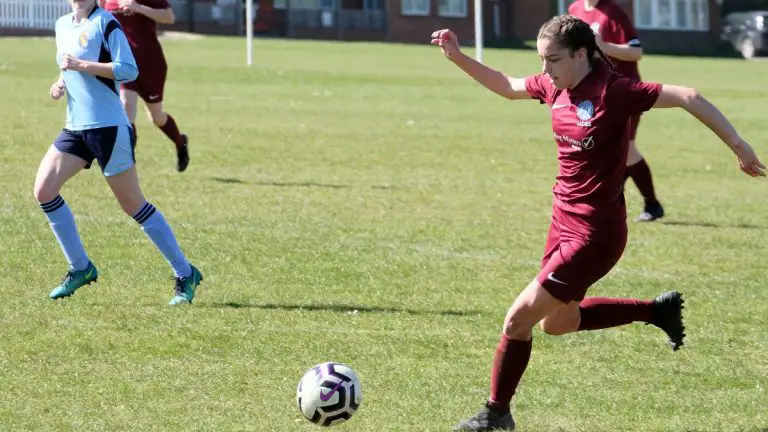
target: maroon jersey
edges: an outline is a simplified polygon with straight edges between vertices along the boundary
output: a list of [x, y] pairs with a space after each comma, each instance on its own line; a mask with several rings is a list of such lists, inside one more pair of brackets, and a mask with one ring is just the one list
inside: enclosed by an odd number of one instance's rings
[[[599, 35], [605, 42], [640, 47], [640, 43], [635, 27], [623, 8], [612, 0], [600, 0], [592, 10], [586, 11], [583, 0], [577, 0], [568, 7], [568, 14], [576, 17], [588, 23], [594, 32]], [[632, 78], [640, 79], [637, 62], [619, 60], [612, 58], [618, 72]]]
[[655, 103], [661, 90], [661, 84], [646, 83], [615, 73], [604, 63], [596, 62], [594, 69], [573, 89], [558, 90], [545, 73], [526, 78], [526, 89], [531, 96], [547, 104], [551, 109], [553, 134], [558, 148], [559, 172], [553, 189], [555, 206], [570, 213], [605, 220], [626, 219], [626, 210], [623, 197], [625, 166], [629, 144], [629, 118], [650, 109]]
[[[121, 25], [132, 49], [134, 56], [139, 63], [143, 60], [152, 61], [162, 61], [163, 56], [162, 48], [157, 36], [157, 23], [153, 20], [146, 16], [138, 13], [125, 13], [120, 10], [117, 0], [107, 0], [104, 4], [105, 10], [112, 12]], [[155, 9], [166, 9], [170, 7], [168, 0], [136, 0], [137, 3]]]

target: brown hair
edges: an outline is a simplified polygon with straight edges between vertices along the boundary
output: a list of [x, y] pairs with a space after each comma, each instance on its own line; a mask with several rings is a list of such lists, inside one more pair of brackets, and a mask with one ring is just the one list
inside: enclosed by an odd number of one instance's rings
[[614, 65], [605, 54], [597, 45], [595, 35], [593, 31], [589, 25], [581, 19], [568, 15], [560, 15], [552, 18], [543, 24], [540, 29], [538, 34], [537, 39], [547, 39], [564, 48], [568, 48], [571, 54], [582, 48], [586, 49], [588, 63], [593, 66], [595, 54], [596, 52], [610, 68], [614, 70]]

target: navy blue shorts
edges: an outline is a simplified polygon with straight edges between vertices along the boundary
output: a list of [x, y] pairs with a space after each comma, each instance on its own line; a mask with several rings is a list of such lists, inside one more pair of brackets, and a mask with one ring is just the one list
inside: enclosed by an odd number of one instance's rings
[[107, 127], [75, 131], [63, 129], [61, 133], [55, 140], [53, 144], [59, 151], [76, 156], [87, 162], [86, 169], [90, 168], [95, 157], [105, 176], [113, 176], [121, 173], [131, 168], [135, 163], [135, 156], [134, 149], [136, 141], [134, 132], [131, 126], [111, 126]]

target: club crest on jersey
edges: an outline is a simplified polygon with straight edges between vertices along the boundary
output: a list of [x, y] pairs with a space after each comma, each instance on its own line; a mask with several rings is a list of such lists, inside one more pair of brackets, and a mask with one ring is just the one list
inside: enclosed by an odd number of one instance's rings
[[578, 126], [585, 127], [591, 127], [592, 125], [591, 120], [594, 115], [594, 107], [591, 101], [586, 100], [579, 103], [576, 110], [577, 116], [579, 120], [577, 123]]
[[88, 43], [88, 36], [87, 31], [85, 31], [80, 35], [79, 40], [79, 42], [82, 48], [86, 48]]

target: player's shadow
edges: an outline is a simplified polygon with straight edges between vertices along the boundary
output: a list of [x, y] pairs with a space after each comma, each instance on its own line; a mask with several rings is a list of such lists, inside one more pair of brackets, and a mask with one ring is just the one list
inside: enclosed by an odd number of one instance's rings
[[334, 312], [341, 313], [367, 313], [396, 314], [398, 313], [416, 315], [468, 316], [477, 316], [482, 314], [482, 311], [472, 310], [438, 310], [416, 309], [392, 307], [381, 307], [357, 305], [313, 304], [306, 305], [292, 304], [260, 303], [248, 303], [226, 302], [224, 303], [215, 303], [210, 306], [213, 307], [239, 309], [249, 308], [271, 310], [298, 311]]
[[[262, 186], [273, 187], [285, 187], [308, 188], [318, 188], [341, 189], [349, 188], [350, 185], [331, 184], [327, 183], [310, 182], [290, 182], [268, 181], [245, 181], [235, 178], [212, 177], [211, 179], [219, 183], [228, 184], [236, 184]], [[372, 185], [371, 189], [380, 189], [384, 190], [391, 189], [393, 188], [390, 186]]]
[[740, 229], [763, 230], [767, 229], [767, 227], [744, 223], [740, 224], [722, 224], [707, 222], [685, 221], [674, 221], [669, 220], [665, 221], [659, 221], [659, 223], [663, 225], [676, 226], [697, 227], [710, 228], [721, 228]]

